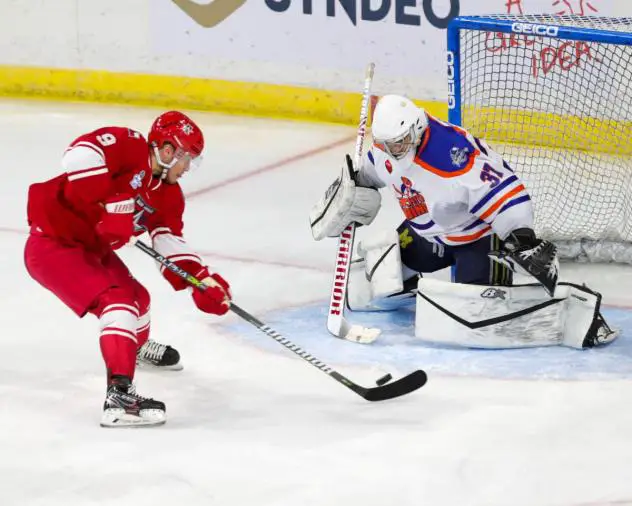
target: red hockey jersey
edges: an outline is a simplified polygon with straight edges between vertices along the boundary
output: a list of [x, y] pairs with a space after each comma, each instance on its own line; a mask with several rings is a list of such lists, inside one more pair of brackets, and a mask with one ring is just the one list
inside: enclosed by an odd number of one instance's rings
[[[186, 243], [182, 237], [185, 201], [180, 184], [167, 184], [152, 177], [148, 143], [140, 133], [131, 129], [116, 127], [105, 127], [79, 137], [70, 144], [62, 159], [64, 173], [48, 181], [31, 185], [29, 189], [27, 212], [29, 224], [40, 232], [65, 244], [79, 246], [98, 253], [108, 251], [111, 246], [96, 233], [96, 226], [104, 211], [102, 203], [108, 198], [117, 195], [134, 197], [136, 201], [135, 223], [139, 226], [137, 235], [146, 229], [150, 234], [155, 249], [180, 267], [193, 273], [198, 272], [204, 264], [201, 258]], [[187, 286], [183, 280], [159, 265], [164, 276], [177, 291]]]
[[118, 195], [134, 197], [148, 188], [152, 178], [148, 144], [143, 135], [132, 129], [117, 127], [104, 127], [79, 137], [70, 144], [62, 159], [63, 174], [44, 182], [31, 185], [28, 194], [27, 216], [29, 225], [65, 244], [82, 246], [93, 251], [104, 251], [110, 245], [97, 235], [95, 227], [104, 211], [102, 203], [108, 198]]
[[[142, 234], [146, 229], [150, 234], [154, 249], [181, 268], [194, 274], [205, 264], [199, 255], [189, 247], [183, 238], [183, 215], [185, 207], [185, 200], [180, 184], [168, 184], [154, 180], [150, 188], [136, 198], [136, 213], [135, 220], [138, 227], [137, 235]], [[179, 290], [186, 288], [188, 284], [181, 278], [161, 265], [157, 264], [164, 276], [174, 289]]]

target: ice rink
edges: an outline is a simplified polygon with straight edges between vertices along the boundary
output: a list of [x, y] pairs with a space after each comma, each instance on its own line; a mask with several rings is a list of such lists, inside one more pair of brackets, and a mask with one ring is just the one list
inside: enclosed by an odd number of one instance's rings
[[[308, 224], [308, 211], [338, 173], [345, 153], [354, 150], [355, 128], [190, 112], [205, 132], [207, 146], [203, 166], [182, 180], [188, 200], [184, 236], [231, 284], [235, 302], [358, 383], [368, 386], [387, 371], [398, 377], [420, 367], [429, 373], [428, 385], [411, 395], [382, 403], [369, 404], [231, 314], [223, 319], [199, 313], [186, 293], [174, 293], [148, 257], [132, 247], [121, 252], [134, 274], [152, 293], [152, 338], [179, 348], [185, 368], [181, 373], [138, 372], [138, 391], [167, 403], [168, 424], [154, 429], [109, 430], [98, 427], [106, 382], [95, 318], [80, 319], [27, 276], [22, 257], [26, 233], [26, 192], [29, 184], [58, 175], [65, 146], [80, 134], [104, 125], [128, 126], [146, 132], [160, 110], [37, 101], [1, 101], [0, 110], [2, 183], [0, 190], [2, 336], [0, 342], [0, 506], [180, 505], [263, 506], [581, 506], [632, 505], [632, 309], [632, 266], [563, 265], [561, 279], [584, 283], [603, 293], [608, 322], [623, 329], [622, 338], [603, 350], [580, 351], [560, 348], [502, 351], [451, 350], [427, 346], [414, 338], [412, 313], [352, 316], [354, 322], [383, 327], [383, 336], [374, 345], [364, 346], [337, 340], [326, 333], [325, 320], [336, 241], [313, 242]], [[374, 227], [397, 226], [401, 217], [388, 196]]]

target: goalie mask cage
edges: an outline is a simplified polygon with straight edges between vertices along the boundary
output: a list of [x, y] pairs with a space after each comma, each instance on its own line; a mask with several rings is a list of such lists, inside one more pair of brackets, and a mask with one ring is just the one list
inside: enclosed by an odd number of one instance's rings
[[632, 18], [607, 18], [576, 16], [530, 15], [459, 16], [448, 26], [448, 53], [449, 121], [468, 129], [473, 135], [484, 139], [505, 158], [523, 180], [534, 202], [536, 231], [540, 236], [558, 243], [560, 256], [582, 260], [632, 262]]

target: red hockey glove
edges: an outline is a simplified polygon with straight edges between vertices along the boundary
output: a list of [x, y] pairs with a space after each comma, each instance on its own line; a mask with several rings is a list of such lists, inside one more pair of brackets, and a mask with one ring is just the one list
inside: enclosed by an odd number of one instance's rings
[[134, 199], [126, 195], [117, 195], [106, 200], [104, 207], [104, 212], [96, 226], [96, 230], [99, 235], [109, 243], [114, 250], [118, 249], [125, 245], [130, 239], [134, 231], [134, 212], [135, 206]]
[[218, 274], [210, 274], [207, 268], [203, 267], [195, 276], [209, 287], [203, 291], [196, 288], [193, 289], [192, 297], [197, 307], [204, 312], [219, 315], [225, 314], [229, 309], [231, 299], [230, 288], [227, 282]]

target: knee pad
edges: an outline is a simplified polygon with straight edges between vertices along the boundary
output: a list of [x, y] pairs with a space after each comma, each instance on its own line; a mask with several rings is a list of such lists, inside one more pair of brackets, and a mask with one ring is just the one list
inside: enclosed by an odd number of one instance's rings
[[387, 233], [379, 234], [358, 243], [358, 252], [364, 259], [351, 264], [348, 291], [348, 304], [351, 310], [390, 310], [411, 303], [408, 301], [404, 304], [399, 300], [404, 288], [402, 266], [397, 232], [393, 231]]
[[403, 288], [402, 266], [398, 235], [395, 231], [375, 235], [358, 243], [358, 254], [365, 259], [365, 275], [371, 286], [372, 298], [380, 298], [400, 292]]

